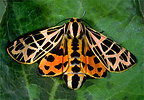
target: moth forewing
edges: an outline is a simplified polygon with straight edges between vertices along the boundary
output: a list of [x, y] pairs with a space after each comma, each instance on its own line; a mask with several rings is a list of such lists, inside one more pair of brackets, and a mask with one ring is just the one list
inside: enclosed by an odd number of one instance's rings
[[61, 40], [63, 36], [64, 32], [63, 30], [63, 26], [59, 26], [55, 27], [49, 28], [39, 32], [40, 33], [34, 33], [29, 35], [25, 35], [22, 37], [15, 40], [11, 42], [7, 49], [8, 52], [12, 58], [16, 61], [20, 63], [27, 64], [31, 64], [37, 61], [47, 53], [53, 49]]
[[102, 34], [90, 28], [87, 28], [87, 39], [86, 37], [89, 46], [93, 52], [103, 64], [108, 71], [115, 72], [121, 72], [126, 70], [134, 65], [135, 65], [136, 61], [136, 60], [133, 54], [129, 52], [129, 51], [122, 47], [118, 44], [105, 36]]

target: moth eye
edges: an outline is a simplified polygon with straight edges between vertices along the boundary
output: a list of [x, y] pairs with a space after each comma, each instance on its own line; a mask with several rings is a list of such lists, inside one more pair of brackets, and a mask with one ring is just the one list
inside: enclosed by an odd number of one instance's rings
[[81, 22], [81, 19], [77, 19], [77, 22]]
[[70, 22], [74, 22], [74, 20], [75, 19], [71, 18]]

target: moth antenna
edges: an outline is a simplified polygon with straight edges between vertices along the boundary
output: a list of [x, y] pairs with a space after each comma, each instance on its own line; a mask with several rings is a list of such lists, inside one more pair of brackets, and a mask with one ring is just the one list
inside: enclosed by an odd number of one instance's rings
[[84, 10], [84, 12], [81, 18], [80, 18], [81, 20], [84, 16], [86, 12]]
[[80, 20], [86, 23], [87, 25], [88, 23], [88, 27], [89, 25], [92, 29], [92, 27], [89, 23], [84, 20]]
[[56, 26], [62, 22], [66, 20], [70, 20], [72, 18], [68, 18], [66, 19], [65, 19], [59, 22], [54, 26]]
[[80, 17], [81, 21], [82, 21], [86, 23], [87, 24], [92, 28], [90, 24], [89, 24], [84, 20], [82, 20], [82, 19], [86, 13], [85, 10], [84, 12], [81, 18]]

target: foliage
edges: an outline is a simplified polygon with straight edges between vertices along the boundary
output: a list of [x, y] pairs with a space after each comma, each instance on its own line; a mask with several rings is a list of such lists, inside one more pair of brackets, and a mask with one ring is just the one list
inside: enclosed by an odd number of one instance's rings
[[[8, 1], [2, 4], [6, 4], [6, 10], [5, 7], [0, 12], [0, 14], [3, 14], [2, 18], [0, 25], [0, 84], [0, 99], [3, 100], [51, 100], [56, 99], [73, 100], [77, 99], [78, 100], [115, 100], [130, 100], [134, 99], [136, 100], [140, 100], [144, 99], [144, 77], [143, 79], [144, 73], [144, 20], [140, 12], [137, 0], [85, 0], [6, 0]], [[71, 90], [66, 87], [63, 80], [60, 76], [47, 78], [39, 76], [37, 73], [37, 69], [38, 65], [37, 63], [30, 65], [26, 65], [20, 64], [14, 61], [7, 53], [6, 48], [9, 42], [13, 40], [17, 37], [30, 32], [41, 29], [54, 26], [60, 21], [67, 18], [76, 17], [80, 18], [85, 10], [86, 13], [83, 20], [87, 21], [92, 27], [94, 29], [98, 31], [104, 31], [104, 35], [115, 41], [130, 51], [136, 56], [138, 63], [132, 68], [124, 72], [120, 73], [108, 73], [107, 77], [103, 79], [89, 79], [84, 83], [83, 87], [78, 90]]]

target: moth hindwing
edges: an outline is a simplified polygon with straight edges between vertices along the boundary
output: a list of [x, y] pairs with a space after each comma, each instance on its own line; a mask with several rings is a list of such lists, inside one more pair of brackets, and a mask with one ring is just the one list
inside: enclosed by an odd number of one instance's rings
[[114, 72], [122, 72], [135, 65], [136, 61], [134, 55], [124, 48], [112, 40], [108, 38], [102, 34], [96, 31], [91, 28], [89, 28], [82, 23], [81, 24], [81, 19], [73, 18], [69, 21], [69, 22], [61, 26], [58, 26], [50, 28], [34, 33], [22, 36], [23, 37], [18, 38], [10, 43], [7, 49], [8, 52], [12, 58], [16, 61], [20, 63], [27, 64], [31, 64], [37, 61], [40, 61], [39, 68], [39, 74], [45, 77], [63, 75], [63, 78], [67, 86], [71, 89], [79, 89], [85, 81], [87, 77], [87, 76], [95, 78], [102, 78], [106, 76], [107, 71]]

